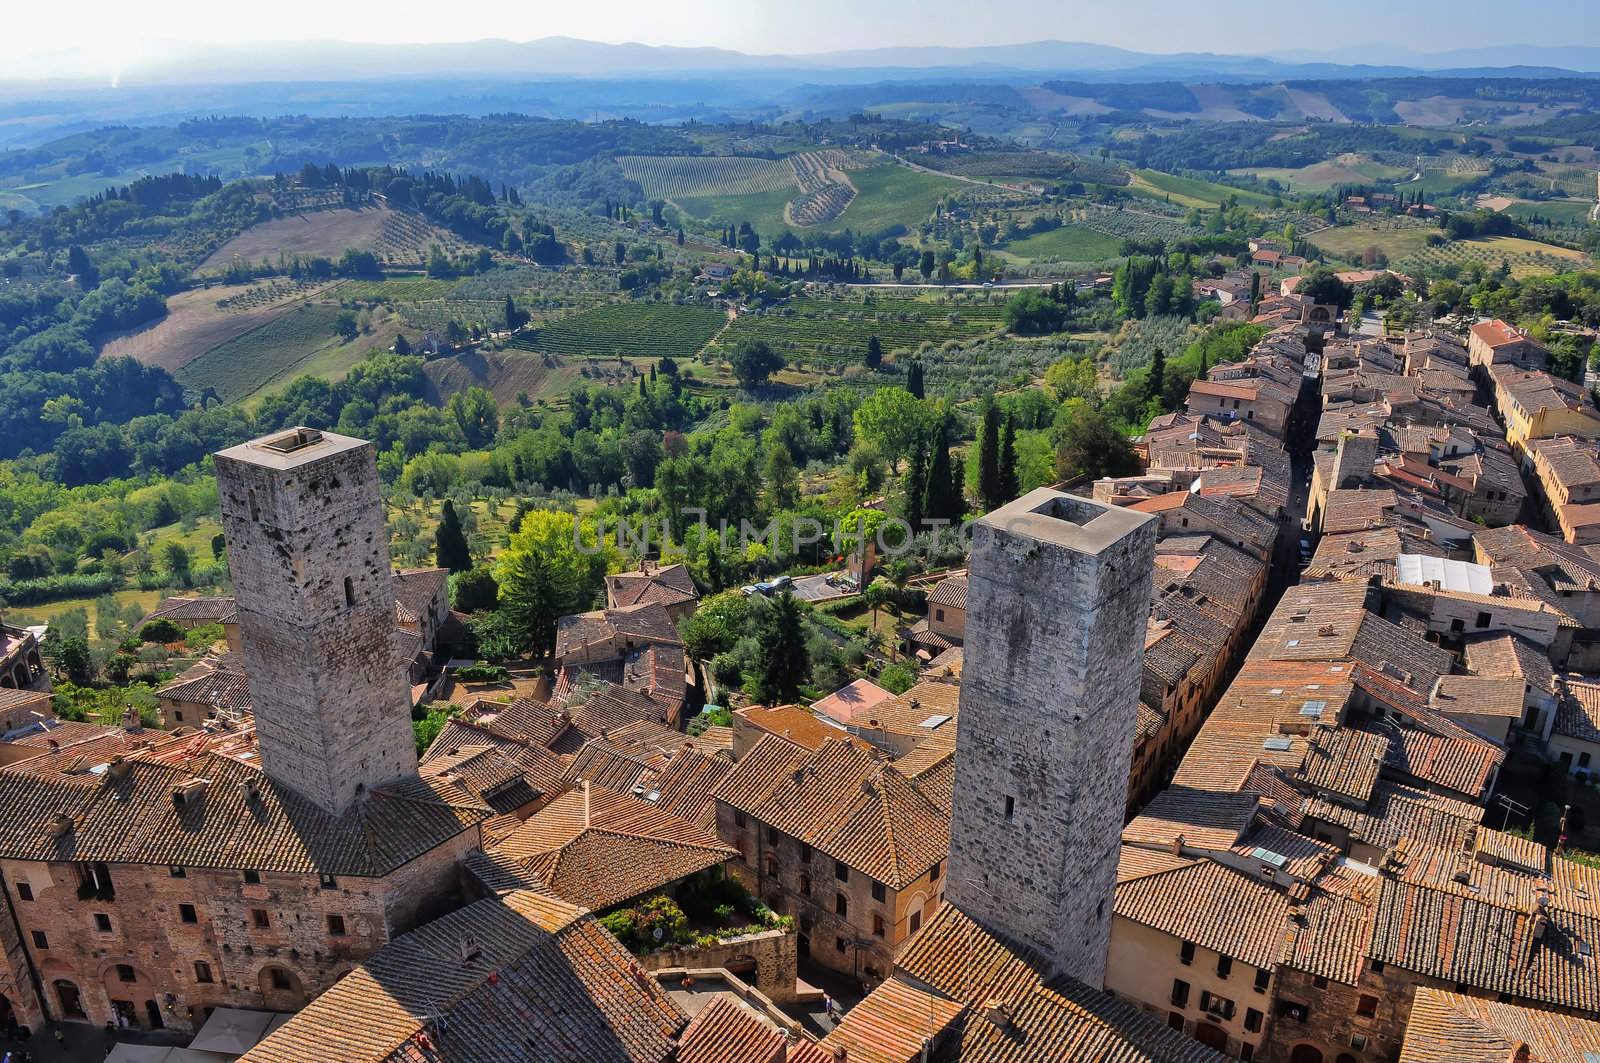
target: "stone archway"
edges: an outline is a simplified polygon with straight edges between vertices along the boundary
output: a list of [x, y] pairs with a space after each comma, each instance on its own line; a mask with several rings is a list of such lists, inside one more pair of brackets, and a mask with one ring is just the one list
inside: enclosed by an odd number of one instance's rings
[[1315, 1046], [1308, 1044], [1299, 1044], [1292, 1049], [1289, 1059], [1289, 1063], [1324, 1063], [1323, 1053]]
[[307, 996], [303, 983], [297, 974], [286, 966], [270, 963], [263, 966], [258, 973], [258, 984], [267, 1010], [284, 1011], [297, 1011], [307, 1003]]
[[64, 1019], [70, 1021], [87, 1021], [88, 1016], [84, 1008], [81, 991], [75, 983], [67, 979], [57, 979], [51, 984], [58, 1002], [58, 1014]]

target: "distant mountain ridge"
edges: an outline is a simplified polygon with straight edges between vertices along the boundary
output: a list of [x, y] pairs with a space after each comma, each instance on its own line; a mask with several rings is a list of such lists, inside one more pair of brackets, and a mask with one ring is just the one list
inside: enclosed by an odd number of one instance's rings
[[1102, 44], [1046, 40], [1018, 44], [959, 47], [890, 47], [800, 55], [759, 55], [712, 47], [670, 47], [634, 43], [610, 44], [565, 37], [552, 37], [523, 42], [500, 40], [430, 44], [369, 44], [329, 41], [265, 42], [219, 46], [161, 40], [136, 43], [118, 69], [106, 70], [103, 54], [71, 51], [28, 57], [0, 69], [0, 83], [27, 80], [119, 80], [124, 83], [189, 84], [277, 81], [354, 81], [403, 76], [473, 79], [541, 76], [618, 78], [729, 75], [759, 71], [833, 83], [851, 83], [908, 73], [972, 76], [1069, 75], [1083, 79], [1145, 81], [1209, 79], [1275, 81], [1295, 79], [1423, 75], [1544, 77], [1600, 72], [1600, 47], [1507, 45], [1421, 54], [1385, 45], [1341, 49], [1336, 52], [1299, 51], [1282, 56], [1139, 52]]

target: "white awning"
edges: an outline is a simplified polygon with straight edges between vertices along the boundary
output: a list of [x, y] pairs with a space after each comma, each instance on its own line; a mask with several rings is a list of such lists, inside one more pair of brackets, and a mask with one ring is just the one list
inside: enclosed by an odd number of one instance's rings
[[1494, 583], [1491, 570], [1486, 566], [1457, 560], [1418, 554], [1399, 554], [1396, 559], [1397, 583], [1415, 586], [1437, 586], [1445, 590], [1488, 595], [1492, 593]]

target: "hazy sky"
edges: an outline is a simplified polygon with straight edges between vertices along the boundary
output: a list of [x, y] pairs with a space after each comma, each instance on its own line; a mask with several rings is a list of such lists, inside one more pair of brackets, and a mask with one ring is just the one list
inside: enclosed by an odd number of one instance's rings
[[1334, 4], [1209, 5], [1188, 0], [1013, 0], [1003, 3], [950, 0], [645, 0], [503, 0], [442, 4], [434, 0], [272, 0], [267, 5], [219, 0], [91, 0], [87, 3], [12, 3], [0, 24], [0, 57], [16, 58], [84, 45], [117, 49], [138, 36], [237, 43], [253, 40], [337, 39], [382, 42], [464, 41], [492, 37], [521, 40], [561, 34], [609, 42], [718, 46], [746, 51], [798, 53], [883, 46], [996, 44], [1047, 39], [1096, 42], [1151, 52], [1341, 49], [1383, 41], [1429, 51], [1503, 43], [1600, 45], [1600, 4], [1593, 0], [1410, 0], [1342, 0]]

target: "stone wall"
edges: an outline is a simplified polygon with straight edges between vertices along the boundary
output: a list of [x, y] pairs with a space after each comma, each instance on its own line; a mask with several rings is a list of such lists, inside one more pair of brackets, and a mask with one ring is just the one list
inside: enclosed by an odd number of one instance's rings
[[666, 948], [649, 953], [640, 961], [647, 971], [655, 971], [665, 968], [701, 968], [724, 969], [736, 975], [774, 1002], [786, 1003], [797, 999], [797, 935], [792, 931], [773, 930], [728, 940], [709, 947]]
[[976, 525], [969, 576], [967, 637], [961, 693], [948, 899], [987, 926], [1036, 949], [1083, 982], [1102, 986], [1111, 924], [1111, 904], [1136, 726], [1145, 625], [1149, 606], [1157, 523], [1148, 516], [1041, 489], [985, 517]]

